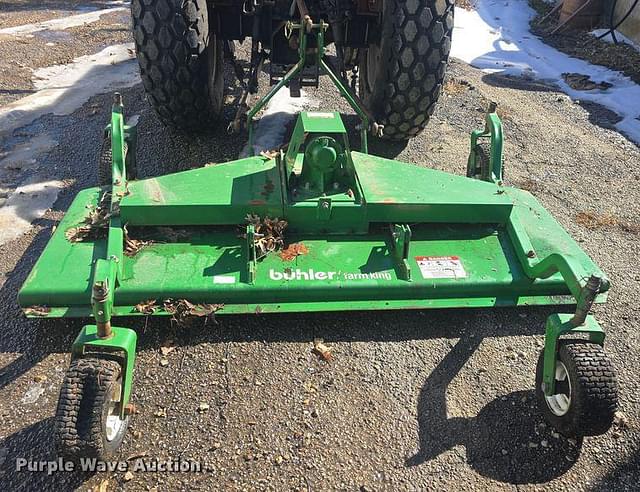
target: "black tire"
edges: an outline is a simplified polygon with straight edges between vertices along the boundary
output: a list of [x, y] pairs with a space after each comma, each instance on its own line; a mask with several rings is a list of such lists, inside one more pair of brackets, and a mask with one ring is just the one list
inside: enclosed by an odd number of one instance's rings
[[556, 394], [569, 393], [570, 400], [566, 413], [560, 415], [552, 409], [553, 404], [549, 403], [542, 390], [544, 350], [539, 359], [536, 371], [536, 394], [539, 407], [546, 420], [562, 434], [569, 437], [594, 436], [604, 434], [611, 427], [617, 407], [617, 382], [614, 368], [600, 345], [580, 340], [559, 340], [557, 359], [557, 363], [563, 363], [567, 376], [564, 384], [556, 384]]
[[[111, 136], [105, 136], [102, 142], [98, 162], [98, 186], [110, 186], [112, 183], [112, 159]], [[127, 173], [127, 180], [132, 180], [136, 179], [137, 171], [130, 157], [128, 150], [128, 146], [125, 142], [124, 151], [125, 149], [125, 165]]]
[[224, 85], [223, 72], [223, 45], [210, 31], [207, 5], [206, 0], [132, 0], [131, 7], [135, 45], [142, 80], [150, 102], [163, 122], [174, 129], [187, 132], [205, 132], [219, 120], [222, 110]]
[[93, 358], [81, 358], [73, 361], [66, 373], [59, 397], [55, 423], [55, 437], [60, 454], [68, 459], [91, 458], [103, 459], [112, 456], [121, 444], [129, 421], [128, 415], [124, 420], [120, 420], [118, 429], [109, 440], [106, 428], [107, 418], [111, 409], [110, 403], [112, 395], [121, 383], [121, 367], [116, 361]]
[[476, 144], [474, 152], [475, 154], [475, 169], [468, 168], [467, 173], [467, 177], [469, 177], [481, 180], [488, 181], [491, 174], [490, 165], [491, 146], [489, 141], [481, 141]]
[[384, 137], [394, 140], [406, 140], [415, 136], [423, 130], [433, 112], [441, 92], [451, 45], [454, 10], [454, 0], [384, 0], [382, 20], [382, 33], [379, 45], [370, 45], [360, 62], [360, 95], [364, 103], [379, 123], [384, 124]]

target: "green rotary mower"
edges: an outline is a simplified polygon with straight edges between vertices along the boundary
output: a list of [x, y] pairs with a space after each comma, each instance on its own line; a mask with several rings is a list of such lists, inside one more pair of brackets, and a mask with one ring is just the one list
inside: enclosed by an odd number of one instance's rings
[[605, 334], [590, 312], [593, 303], [605, 301], [609, 283], [605, 275], [530, 193], [504, 185], [502, 175], [502, 126], [493, 104], [487, 113], [485, 128], [472, 133], [467, 176], [459, 176], [371, 155], [367, 151], [367, 134], [379, 135], [385, 131], [325, 57], [325, 36], [329, 24], [305, 18], [285, 26], [288, 39], [296, 38], [299, 58], [262, 99], [245, 114], [251, 150], [254, 116], [278, 92], [311, 67], [328, 76], [362, 120], [359, 151], [352, 150], [343, 121], [337, 111], [300, 112], [287, 148], [234, 161], [151, 178], [135, 180], [136, 127], [125, 125], [121, 96], [116, 95], [99, 174], [107, 181], [102, 186], [83, 190], [75, 198], [19, 293], [19, 303], [29, 317], [92, 317], [94, 322], [83, 327], [71, 348], [72, 358], [60, 394], [55, 426], [59, 448], [65, 456], [109, 456], [120, 446], [132, 412], [131, 396], [136, 346], [136, 331], [116, 324], [115, 318], [134, 316], [170, 316], [179, 321], [186, 317], [259, 313], [489, 307], [575, 304], [575, 313], [550, 315], [545, 326], [546, 340], [537, 366], [536, 391], [543, 416], [567, 437], [604, 434], [611, 425], [617, 402], [616, 377], [603, 348]]

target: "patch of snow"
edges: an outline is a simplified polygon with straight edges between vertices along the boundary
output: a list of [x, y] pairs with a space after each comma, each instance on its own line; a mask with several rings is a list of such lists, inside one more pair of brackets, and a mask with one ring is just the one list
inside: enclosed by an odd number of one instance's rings
[[81, 26], [98, 21], [102, 15], [127, 10], [125, 7], [114, 7], [106, 9], [88, 11], [83, 13], [36, 23], [23, 25], [0, 29], [0, 34], [22, 36], [35, 33], [40, 31], [51, 30], [49, 31], [62, 30], [74, 27]]
[[[254, 134], [253, 143], [254, 155], [258, 155], [263, 151], [275, 150], [282, 146], [287, 132], [288, 126], [299, 112], [309, 108], [314, 108], [318, 106], [318, 102], [302, 91], [300, 97], [296, 98], [291, 97], [287, 88], [282, 88], [268, 103], [262, 115], [258, 121], [254, 123]], [[247, 143], [241, 152], [240, 157], [245, 157], [249, 155], [249, 148]]]
[[[638, 51], [640, 51], [640, 45], [636, 43], [632, 40], [623, 34], [616, 30], [615, 31], [615, 36], [619, 43], [623, 43], [627, 44], [631, 46]], [[601, 38], [601, 40], [610, 43], [615, 43], [612, 36], [608, 29], [595, 29], [589, 33], [595, 37], [603, 36], [603, 34], [608, 33], [607, 35]]]
[[[603, 105], [620, 115], [623, 119], [615, 126], [640, 145], [640, 86], [621, 73], [571, 57], [546, 44], [529, 32], [529, 24], [535, 13], [525, 0], [478, 0], [473, 11], [456, 8], [451, 55], [487, 72], [532, 77], [552, 82], [572, 98], [590, 101]], [[604, 81], [613, 84], [608, 90], [576, 91], [566, 84], [561, 75], [567, 71], [588, 75], [596, 82]]]
[[22, 397], [21, 402], [24, 404], [32, 404], [36, 402], [45, 391], [41, 384], [35, 383], [37, 384], [32, 384]]
[[92, 96], [121, 88], [133, 86], [140, 82], [138, 67], [134, 60], [135, 54], [132, 42], [108, 47], [95, 54], [78, 57], [70, 64], [41, 68], [34, 71], [35, 93], [11, 103], [0, 109], [0, 135], [26, 125], [45, 114], [68, 115], [77, 109]]
[[50, 135], [44, 133], [36, 136], [25, 142], [19, 144], [9, 151], [0, 154], [0, 179], [3, 173], [13, 170], [18, 170], [22, 171], [27, 170], [34, 169], [37, 163], [37, 156], [54, 148], [59, 143], [52, 139]]
[[42, 174], [33, 176], [25, 183], [16, 189], [0, 209], [0, 245], [20, 236], [30, 228], [32, 221], [43, 216], [55, 201], [60, 190], [63, 186], [62, 182], [55, 180], [47, 180], [47, 173], [43, 172]]

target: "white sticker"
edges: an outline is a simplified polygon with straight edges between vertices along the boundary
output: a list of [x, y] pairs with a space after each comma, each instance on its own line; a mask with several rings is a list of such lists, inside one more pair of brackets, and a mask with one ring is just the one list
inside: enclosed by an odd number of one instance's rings
[[318, 118], [331, 119], [335, 118], [334, 113], [326, 112], [307, 112], [307, 116], [310, 118]]
[[461, 261], [458, 256], [417, 256], [415, 259], [420, 269], [422, 276], [426, 279], [449, 278], [463, 278], [467, 277], [466, 271], [465, 271]]
[[214, 284], [231, 284], [235, 283], [235, 278], [234, 276], [222, 275], [215, 275], [213, 278]]

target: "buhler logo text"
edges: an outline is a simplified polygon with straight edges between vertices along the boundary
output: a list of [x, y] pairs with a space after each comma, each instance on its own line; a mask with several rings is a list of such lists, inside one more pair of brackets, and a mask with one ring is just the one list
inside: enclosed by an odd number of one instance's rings
[[311, 281], [342, 280], [391, 280], [393, 276], [388, 272], [378, 272], [364, 273], [358, 272], [354, 273], [350, 272], [321, 271], [317, 271], [313, 269], [304, 270], [298, 269], [288, 269], [281, 272], [270, 268], [269, 275], [271, 280], [280, 281], [284, 280], [288, 281], [297, 280]]

